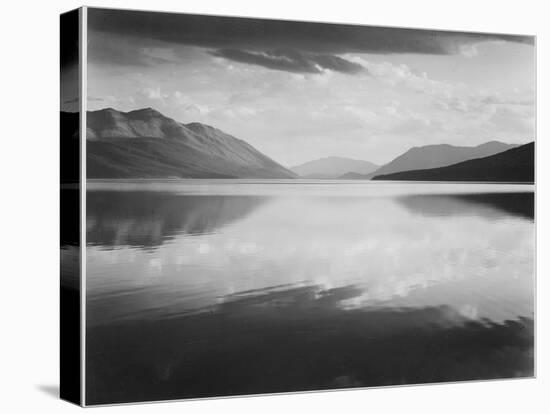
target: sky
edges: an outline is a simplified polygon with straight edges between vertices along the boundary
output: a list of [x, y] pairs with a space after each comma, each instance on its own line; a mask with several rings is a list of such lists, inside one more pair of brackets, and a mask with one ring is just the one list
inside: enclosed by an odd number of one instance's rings
[[391, 28], [143, 12], [88, 9], [88, 111], [110, 107], [123, 111], [151, 107], [180, 122], [202, 122], [246, 141], [281, 164], [291, 166], [327, 156], [342, 156], [384, 164], [413, 146], [446, 143], [456, 145], [476, 145], [492, 140], [514, 143], [533, 141], [535, 132], [535, 51], [533, 38], [528, 36], [465, 33]]

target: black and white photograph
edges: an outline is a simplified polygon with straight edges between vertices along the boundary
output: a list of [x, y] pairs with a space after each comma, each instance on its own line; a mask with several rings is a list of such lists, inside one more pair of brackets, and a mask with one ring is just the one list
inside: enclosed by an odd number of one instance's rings
[[[83, 155], [65, 168], [70, 179], [61, 191], [82, 215], [82, 233], [67, 233], [61, 261], [73, 284], [66, 297], [78, 306], [78, 295], [82, 296], [82, 322], [69, 318], [66, 323], [83, 331], [82, 365], [82, 405], [98, 405], [521, 378], [535, 376], [535, 63], [536, 43], [534, 35], [428, 29], [96, 8], [80, 9], [81, 50], [67, 46], [61, 77], [61, 153]], [[80, 292], [76, 286], [74, 267], [82, 266]]]

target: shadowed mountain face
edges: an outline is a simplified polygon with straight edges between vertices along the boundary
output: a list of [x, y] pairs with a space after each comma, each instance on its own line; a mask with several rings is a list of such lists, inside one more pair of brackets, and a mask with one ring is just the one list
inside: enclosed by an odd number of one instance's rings
[[193, 178], [294, 178], [295, 174], [264, 155], [247, 143], [210, 126], [198, 123], [182, 124], [150, 108], [126, 112], [122, 112], [110, 108], [87, 113], [87, 170], [88, 178], [163, 178], [170, 177]]
[[99, 245], [105, 248], [128, 247], [155, 248], [179, 234], [191, 235], [212, 233], [231, 222], [245, 217], [262, 204], [265, 198], [250, 196], [179, 196], [158, 192], [137, 191], [133, 192], [87, 191], [87, 245]]
[[534, 182], [534, 142], [487, 157], [474, 159], [451, 165], [446, 167], [418, 170], [404, 171], [396, 173], [384, 175], [377, 175], [373, 179], [378, 180], [431, 181], [479, 181], [502, 182]]
[[384, 165], [372, 173], [365, 177], [347, 177], [351, 179], [356, 178], [369, 179], [375, 176], [410, 170], [426, 169], [446, 166], [472, 159], [493, 155], [515, 147], [517, 145], [503, 143], [496, 141], [492, 141], [473, 147], [469, 147], [455, 146], [446, 144], [422, 146], [423, 147], [413, 147], [387, 164]]
[[300, 176], [305, 178], [328, 179], [335, 179], [347, 173], [368, 174], [376, 170], [378, 166], [368, 161], [339, 157], [327, 157], [308, 162], [291, 168], [291, 170]]

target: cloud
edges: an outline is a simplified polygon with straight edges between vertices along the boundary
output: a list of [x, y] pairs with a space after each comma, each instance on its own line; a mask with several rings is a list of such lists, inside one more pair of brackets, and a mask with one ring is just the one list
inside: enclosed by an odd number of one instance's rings
[[312, 73], [317, 74], [321, 73], [325, 70], [331, 70], [348, 74], [353, 74], [365, 71], [364, 67], [357, 63], [349, 61], [338, 56], [323, 54], [307, 54], [301, 53], [295, 50], [277, 50], [266, 52], [253, 52], [237, 49], [221, 49], [210, 52], [213, 56], [220, 57], [242, 63], [262, 66], [270, 69], [279, 70], [297, 73]]
[[167, 92], [158, 87], [144, 87], [138, 90], [132, 97], [133, 104], [138, 108], [147, 106], [151, 101], [155, 107], [162, 112], [178, 120], [195, 119], [200, 117], [210, 112], [211, 108], [207, 105], [196, 103], [187, 95], [178, 90], [171, 92]]
[[[89, 8], [88, 19], [90, 47], [89, 57], [91, 61], [138, 65], [155, 65], [185, 58], [178, 55], [177, 49], [183, 46], [194, 46], [214, 50], [213, 54], [231, 60], [296, 73], [321, 73], [322, 68], [350, 74], [361, 72], [360, 68], [339, 56], [348, 53], [394, 54], [407, 53], [438, 55], [460, 54], [473, 57], [477, 51], [476, 44], [487, 41], [503, 41], [533, 44], [533, 37], [492, 34], [468, 33], [367, 26], [212, 16]], [[103, 36], [103, 41], [95, 42], [98, 37]]]
[[501, 108], [510, 108], [513, 112], [515, 107], [522, 111], [530, 112], [535, 106], [533, 91], [528, 90], [505, 94], [472, 93], [461, 96], [457, 96], [452, 93], [445, 94], [441, 94], [434, 99], [434, 106], [439, 109], [446, 111], [453, 111], [464, 114], [493, 114]]
[[499, 96], [493, 95], [489, 95], [483, 98], [482, 101], [483, 104], [492, 105], [503, 105], [526, 106], [533, 106], [535, 102], [534, 101], [534, 95], [531, 91], [528, 96], [521, 97], [517, 97], [505, 98]]
[[139, 38], [130, 37], [110, 36], [104, 33], [98, 33], [89, 37], [88, 46], [88, 61], [96, 63], [100, 63], [123, 66], [154, 66], [159, 64], [174, 63], [178, 61], [177, 57], [173, 55], [173, 50], [168, 47], [160, 47], [154, 42], [140, 40]]
[[475, 43], [471, 43], [473, 44], [466, 44], [459, 46], [460, 54], [466, 57], [472, 58], [473, 57], [478, 56], [479, 52], [477, 48], [477, 44]]
[[498, 106], [488, 121], [493, 124], [495, 128], [499, 130], [526, 136], [531, 140], [534, 135], [534, 127], [535, 125], [533, 115], [526, 111], [522, 111], [506, 106]]
[[362, 66], [375, 79], [389, 86], [405, 88], [411, 91], [419, 94], [430, 95], [436, 97], [440, 96], [446, 98], [451, 96], [453, 92], [457, 89], [457, 85], [447, 81], [431, 79], [425, 71], [418, 71], [403, 63], [399, 64], [391, 63], [386, 61], [378, 62], [368, 61], [361, 57], [355, 56], [350, 56], [349, 60]]
[[353, 74], [362, 72], [366, 72], [366, 69], [359, 64], [349, 61], [338, 56], [330, 55], [314, 55], [310, 58], [318, 65], [323, 68], [335, 71], [349, 74]]

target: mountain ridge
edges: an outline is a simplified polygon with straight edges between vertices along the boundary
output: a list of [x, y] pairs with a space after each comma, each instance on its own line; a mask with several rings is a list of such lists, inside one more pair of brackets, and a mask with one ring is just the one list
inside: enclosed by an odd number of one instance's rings
[[192, 178], [295, 178], [296, 174], [276, 162], [245, 141], [234, 137], [212, 126], [195, 122], [184, 124], [166, 116], [151, 107], [125, 112], [110, 108], [87, 112], [87, 166], [88, 178], [165, 178], [169, 177]]
[[530, 142], [493, 155], [469, 160], [443, 167], [428, 169], [411, 170], [382, 175], [376, 175], [373, 180], [431, 181], [464, 181], [495, 182], [521, 182], [530, 183], [534, 182], [534, 142]]
[[301, 177], [306, 178], [329, 179], [334, 179], [338, 178], [343, 174], [351, 172], [362, 174], [366, 174], [372, 172], [378, 168], [379, 166], [369, 161], [337, 156], [329, 156], [309, 161], [305, 163], [291, 167], [289, 168]]
[[371, 173], [362, 177], [356, 177], [356, 179], [370, 179], [378, 175], [384, 175], [404, 171], [437, 168], [454, 164], [472, 159], [479, 158], [496, 154], [518, 146], [517, 144], [512, 144], [504, 143], [496, 140], [492, 140], [475, 146], [458, 146], [450, 144], [432, 144], [424, 146], [418, 146], [412, 147]]

